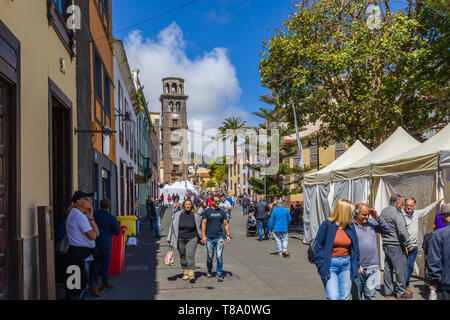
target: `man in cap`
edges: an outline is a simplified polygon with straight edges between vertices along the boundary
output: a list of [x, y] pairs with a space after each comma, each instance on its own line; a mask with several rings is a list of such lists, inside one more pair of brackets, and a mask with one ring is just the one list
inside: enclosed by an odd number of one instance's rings
[[442, 205], [441, 211], [438, 214], [442, 220], [446, 225], [446, 227], [435, 231], [433, 234], [430, 245], [428, 255], [428, 273], [429, 289], [436, 291], [438, 300], [450, 300], [450, 203]]
[[[83, 300], [90, 284], [91, 274], [91, 265], [94, 260], [95, 253], [94, 249], [96, 245], [95, 241], [99, 234], [99, 230], [94, 219], [94, 213], [90, 199], [94, 194], [81, 191], [77, 191], [73, 194], [72, 201], [72, 208], [67, 218], [66, 226], [66, 230], [69, 243], [69, 248], [66, 257], [66, 263], [67, 267], [78, 266], [81, 273], [81, 281], [82, 285], [80, 289], [76, 288], [72, 288], [68, 286], [68, 281], [66, 281], [66, 295], [68, 299], [77, 300]], [[90, 293], [99, 296], [98, 290]], [[66, 276], [71, 277], [70, 271]]]

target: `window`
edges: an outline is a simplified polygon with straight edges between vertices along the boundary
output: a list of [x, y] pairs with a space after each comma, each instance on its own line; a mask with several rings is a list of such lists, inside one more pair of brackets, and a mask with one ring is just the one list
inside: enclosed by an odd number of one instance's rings
[[101, 59], [99, 55], [95, 49], [94, 50], [94, 89], [96, 98], [98, 98], [101, 103], [103, 103], [102, 94], [102, 89], [103, 91], [102, 84], [102, 64]]
[[345, 144], [342, 142], [337, 142], [335, 143], [336, 155], [335, 154], [336, 158], [336, 159], [340, 157], [345, 151]]
[[175, 126], [173, 127], [178, 126], [178, 119], [172, 119], [172, 126]]
[[180, 102], [177, 102], [176, 105], [176, 112], [179, 113], [181, 112], [181, 107]]
[[[128, 123], [125, 127], [125, 138], [126, 152], [129, 153], [130, 135], [130, 126]], [[129, 108], [128, 107], [128, 103], [126, 99], [125, 102], [125, 109], [124, 107], [125, 112], [128, 112]]]
[[105, 72], [104, 83], [104, 108], [107, 114], [110, 115], [111, 115], [111, 82]]
[[172, 84], [172, 94], [176, 94], [177, 92], [177, 86], [174, 82], [174, 84]]
[[173, 103], [174, 102], [169, 102], [169, 112], [174, 112]]
[[[118, 82], [118, 100], [119, 114], [124, 114], [123, 109], [123, 101], [122, 103], [123, 95], [123, 90], [120, 82]], [[120, 120], [120, 117], [119, 119], [119, 140], [122, 147], [124, 142], [123, 139], [124, 139], [123, 134], [123, 121]]]

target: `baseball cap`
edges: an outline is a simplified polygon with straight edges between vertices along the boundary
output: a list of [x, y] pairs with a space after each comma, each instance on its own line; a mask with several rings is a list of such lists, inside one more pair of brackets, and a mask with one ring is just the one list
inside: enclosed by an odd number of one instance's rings
[[444, 203], [443, 205], [442, 203], [441, 209], [437, 214], [437, 215], [442, 216], [450, 215], [450, 203]]
[[74, 203], [78, 200], [87, 197], [93, 197], [94, 195], [94, 193], [88, 193], [79, 190], [74, 193], [72, 197], [72, 202], [74, 202]]

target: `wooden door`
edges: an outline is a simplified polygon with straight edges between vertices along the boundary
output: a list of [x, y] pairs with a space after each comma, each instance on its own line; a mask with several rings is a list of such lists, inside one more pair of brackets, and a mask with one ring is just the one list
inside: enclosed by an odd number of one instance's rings
[[0, 78], [0, 299], [8, 299], [7, 272], [8, 261], [7, 257], [8, 253], [8, 241], [9, 237], [8, 232], [9, 204], [9, 179], [8, 172], [10, 172], [9, 163], [10, 158], [9, 151], [9, 136], [11, 104], [11, 89], [9, 85]]

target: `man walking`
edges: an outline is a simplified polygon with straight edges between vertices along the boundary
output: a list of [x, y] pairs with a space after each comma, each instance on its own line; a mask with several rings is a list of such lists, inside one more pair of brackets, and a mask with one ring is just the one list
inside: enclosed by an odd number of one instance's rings
[[291, 221], [291, 217], [288, 209], [282, 206], [281, 200], [278, 200], [276, 205], [273, 209], [272, 213], [270, 217], [270, 232], [273, 233], [276, 243], [277, 252], [276, 256], [280, 257], [281, 256], [289, 258], [290, 254], [287, 250], [288, 242], [288, 227]]
[[393, 271], [396, 273], [397, 285], [395, 289], [395, 298], [399, 299], [412, 298], [412, 295], [406, 293], [407, 268], [407, 254], [413, 250], [413, 245], [410, 239], [405, 220], [401, 210], [405, 199], [400, 194], [393, 194], [390, 198], [390, 205], [382, 210], [381, 214], [382, 218], [386, 221], [390, 228], [391, 232], [387, 234], [382, 234], [383, 248], [385, 255], [384, 278], [384, 293], [386, 297], [394, 297]]
[[221, 209], [225, 211], [227, 215], [227, 219], [228, 221], [231, 219], [232, 205], [226, 198], [224, 194], [222, 194], [220, 200], [221, 200], [219, 206]]
[[208, 271], [207, 276], [209, 278], [213, 277], [212, 273], [214, 252], [216, 252], [217, 263], [216, 270], [216, 277], [218, 282], [223, 282], [223, 264], [224, 234], [223, 230], [225, 229], [227, 242], [229, 244], [231, 240], [229, 226], [225, 212], [219, 207], [220, 203], [220, 199], [219, 196], [213, 196], [213, 204], [211, 208], [206, 209], [202, 215], [202, 237], [203, 243], [206, 243], [207, 255], [207, 267]]
[[154, 203], [154, 208], [155, 214], [154, 218], [156, 230], [155, 228], [155, 235], [158, 241], [161, 237], [161, 213], [162, 205], [159, 204], [159, 199], [157, 198], [155, 198]]
[[360, 203], [355, 206], [353, 225], [355, 226], [358, 239], [360, 256], [360, 265], [361, 265], [358, 276], [353, 282], [352, 293], [353, 300], [362, 300], [363, 293], [365, 300], [376, 300], [376, 287], [378, 282], [379, 260], [377, 250], [376, 233], [385, 234], [389, 234], [391, 231], [389, 226], [382, 217], [379, 216], [375, 209], [370, 209], [366, 204]]
[[268, 240], [269, 238], [268, 222], [269, 216], [270, 208], [268, 204], [265, 200], [265, 196], [261, 194], [260, 199], [261, 200], [257, 202], [255, 206], [255, 217], [257, 221], [258, 225], [259, 241], [263, 241], [262, 234], [262, 229], [264, 229], [264, 240]]
[[[109, 279], [108, 275], [112, 251], [113, 235], [120, 236], [120, 227], [116, 218], [109, 212], [110, 208], [110, 199], [102, 199], [100, 202], [100, 210], [96, 210], [94, 213], [94, 218], [99, 230], [99, 235], [95, 240], [99, 255], [100, 271], [102, 278], [102, 283], [101, 290], [114, 288], [109, 283]], [[98, 274], [95, 274], [93, 281], [93, 287], [96, 286]]]
[[403, 213], [408, 231], [411, 240], [413, 245], [413, 249], [408, 255], [408, 269], [406, 286], [407, 288], [406, 290], [407, 294], [414, 295], [410, 287], [409, 283], [413, 272], [417, 254], [418, 252], [418, 244], [419, 224], [419, 220], [425, 217], [435, 209], [437, 205], [443, 201], [443, 197], [440, 195], [438, 200], [427, 207], [421, 210], [415, 210], [416, 206], [416, 200], [413, 198], [406, 199], [405, 206]]
[[242, 198], [243, 214], [243, 215], [247, 215], [248, 213], [249, 202], [249, 198], [247, 196], [245, 192]]
[[446, 225], [446, 227], [435, 231], [432, 237], [428, 253], [428, 280], [430, 284], [429, 289], [437, 292], [437, 300], [450, 300], [450, 203], [442, 204], [441, 212], [439, 216]]

